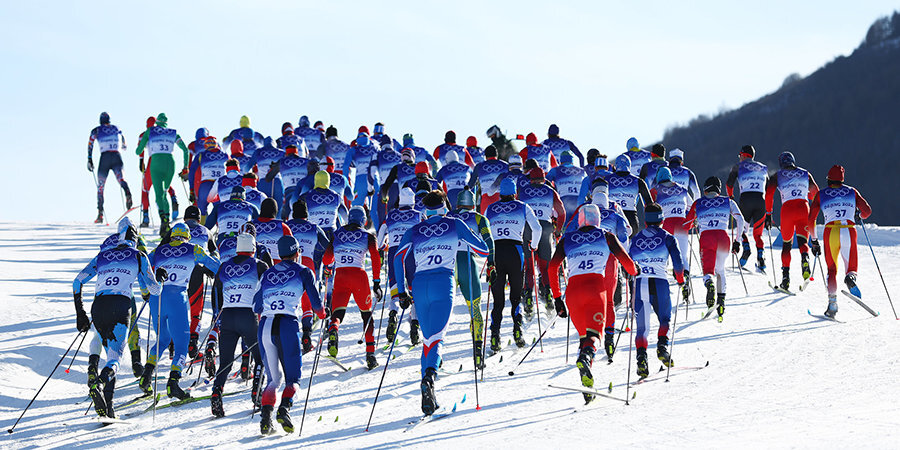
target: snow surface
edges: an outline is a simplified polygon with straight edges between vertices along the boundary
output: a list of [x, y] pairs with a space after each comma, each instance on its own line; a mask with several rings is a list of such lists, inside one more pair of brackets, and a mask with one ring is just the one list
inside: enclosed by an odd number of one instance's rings
[[[679, 307], [673, 356], [678, 366], [710, 365], [701, 371], [672, 371], [671, 382], [651, 381], [632, 388], [630, 405], [601, 397], [585, 408], [580, 394], [547, 388], [547, 384], [580, 385], [574, 360], [577, 337], [572, 329], [569, 363], [565, 364], [566, 324], [560, 319], [548, 333], [543, 351], [534, 351], [511, 378], [508, 373], [526, 352], [504, 348], [502, 364], [498, 357], [490, 358], [484, 380], [478, 384], [481, 410], [476, 411], [467, 310], [458, 295], [444, 347], [445, 369], [464, 368], [460, 374], [441, 374], [436, 385], [440, 402], [447, 406], [466, 398], [455, 414], [404, 433], [409, 422], [420, 417], [419, 374], [421, 346], [391, 361], [370, 430], [364, 431], [386, 356], [377, 371], [365, 372], [362, 346], [356, 344], [362, 327], [358, 312], [351, 306], [343, 330], [339, 359], [355, 367], [347, 374], [323, 359], [314, 380], [302, 437], [281, 433], [260, 439], [257, 416], [251, 419], [248, 393], [224, 398], [227, 417], [213, 420], [207, 401], [161, 410], [154, 416], [145, 413], [129, 423], [100, 428], [86, 411], [86, 388], [87, 342], [67, 375], [68, 356], [12, 434], [3, 433], [0, 446], [10, 448], [300, 447], [332, 448], [421, 447], [442, 444], [455, 447], [500, 448], [515, 444], [542, 447], [595, 447], [629, 446], [633, 448], [824, 447], [896, 448], [900, 431], [900, 402], [897, 349], [900, 323], [895, 320], [865, 241], [861, 233], [859, 283], [866, 301], [882, 315], [876, 319], [841, 295], [839, 324], [810, 317], [805, 310], [822, 313], [827, 301], [818, 269], [808, 291], [787, 298], [766, 286], [772, 275], [744, 274], [750, 294], [745, 296], [739, 275], [728, 267], [728, 298], [725, 322], [698, 321], [703, 305], [692, 304], [686, 321], [683, 307]], [[94, 254], [112, 227], [98, 225], [1, 223], [0, 234], [0, 426], [9, 429], [76, 335], [71, 289], [72, 278]], [[868, 231], [890, 289], [900, 288], [896, 268], [900, 259], [900, 229], [871, 227]], [[598, 356], [593, 369], [597, 386], [613, 385], [613, 395], [624, 399], [628, 377], [628, 338], [625, 334], [611, 366]], [[313, 354], [305, 355], [302, 383], [291, 414], [299, 427]], [[136, 386], [117, 390], [117, 403], [139, 395]], [[125, 357], [119, 384], [132, 381], [129, 358]], [[650, 337], [651, 373], [660, 367], [654, 359], [655, 325]], [[511, 338], [511, 324], [507, 314], [502, 329], [504, 340]], [[529, 342], [537, 335], [536, 321], [525, 331]], [[794, 286], [798, 286], [799, 257], [794, 256]], [[243, 387], [236, 381], [228, 381], [226, 392]], [[397, 345], [408, 343], [405, 324]], [[139, 324], [146, 339], [146, 311]], [[91, 302], [92, 283], [85, 292], [86, 303]], [[693, 286], [699, 293], [702, 283], [695, 277]], [[120, 416], [143, 407], [117, 411]]]

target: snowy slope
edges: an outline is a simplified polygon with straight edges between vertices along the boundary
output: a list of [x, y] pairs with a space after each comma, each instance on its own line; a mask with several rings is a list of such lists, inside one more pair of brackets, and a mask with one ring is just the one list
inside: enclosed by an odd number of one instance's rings
[[[442, 404], [459, 402], [456, 414], [404, 433], [409, 422], [420, 416], [418, 382], [420, 346], [391, 362], [370, 430], [364, 431], [383, 365], [371, 373], [362, 368], [364, 348], [356, 343], [361, 331], [360, 315], [351, 307], [343, 330], [339, 359], [355, 366], [349, 374], [323, 360], [314, 379], [303, 436], [281, 434], [259, 439], [258, 416], [251, 419], [248, 394], [225, 397], [225, 419], [213, 420], [206, 401], [139, 416], [131, 423], [99, 428], [82, 400], [86, 399], [87, 342], [67, 375], [61, 366], [12, 435], [4, 432], [0, 445], [5, 448], [136, 447], [297, 447], [301, 445], [335, 448], [399, 446], [423, 447], [434, 443], [483, 448], [522, 444], [537, 446], [631, 446], [635, 448], [690, 447], [895, 447], [900, 433], [897, 344], [900, 334], [900, 322], [895, 321], [865, 241], [859, 248], [861, 288], [867, 302], [882, 315], [876, 318], [840, 296], [840, 324], [811, 318], [805, 310], [821, 313], [826, 307], [825, 289], [818, 275], [808, 291], [792, 298], [770, 291], [765, 275], [745, 274], [749, 295], [745, 295], [738, 273], [729, 270], [726, 321], [698, 321], [702, 306], [679, 307], [673, 356], [678, 366], [696, 366], [711, 362], [703, 371], [673, 370], [670, 383], [657, 380], [638, 385], [630, 405], [602, 398], [584, 408], [580, 394], [546, 388], [549, 383], [577, 386], [580, 382], [573, 364], [576, 339], [574, 329], [569, 364], [565, 365], [566, 323], [560, 319], [548, 333], [543, 353], [536, 349], [512, 377], [507, 374], [526, 352], [505, 349], [502, 363], [494, 356], [479, 387], [481, 411], [476, 411], [467, 310], [459, 295], [445, 344], [445, 369], [465, 368], [460, 374], [442, 374], [436, 385]], [[70, 283], [77, 272], [91, 258], [112, 227], [89, 225], [0, 223], [0, 426], [10, 428], [76, 334]], [[900, 228], [872, 228], [868, 230], [891, 290], [900, 287], [896, 268], [900, 259]], [[593, 370], [598, 386], [614, 385], [612, 395], [624, 398], [628, 373], [628, 338], [625, 334], [613, 365], [598, 357]], [[291, 414], [299, 425], [313, 355], [305, 355], [303, 381]], [[118, 403], [134, 397], [139, 391], [133, 386], [116, 391]], [[119, 385], [133, 380], [126, 356]], [[653, 361], [656, 326], [651, 333], [651, 372], [660, 366]], [[509, 315], [504, 316], [503, 339], [512, 337]], [[526, 332], [528, 341], [538, 334], [535, 321]], [[230, 380], [226, 392], [243, 386]], [[399, 342], [407, 343], [405, 324]], [[146, 311], [140, 329], [146, 330]]]

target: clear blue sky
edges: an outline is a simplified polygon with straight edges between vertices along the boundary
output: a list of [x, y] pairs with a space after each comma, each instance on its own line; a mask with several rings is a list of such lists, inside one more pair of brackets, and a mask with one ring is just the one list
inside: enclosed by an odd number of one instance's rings
[[[659, 140], [667, 127], [724, 107], [735, 108], [778, 88], [785, 77], [795, 72], [805, 76], [838, 55], [850, 53], [863, 39], [870, 23], [897, 7], [890, 1], [842, 2], [613, 2], [459, 1], [449, 2], [277, 1], [37, 2], [5, 2], [0, 23], [2, 70], [0, 74], [0, 129], [5, 170], [0, 201], [0, 220], [90, 221], [96, 215], [94, 182], [85, 167], [87, 138], [101, 111], [108, 111], [127, 137], [126, 178], [138, 198], [139, 175], [133, 149], [147, 117], [163, 111], [186, 140], [202, 125], [219, 137], [237, 126], [240, 115], [250, 115], [254, 129], [277, 136], [282, 122], [296, 122], [301, 114], [337, 127], [345, 141], [359, 125], [384, 121], [387, 133], [398, 138], [412, 131], [418, 144], [430, 149], [441, 142], [445, 130], [454, 129], [461, 140], [473, 134], [483, 143], [485, 130], [495, 122], [511, 134], [534, 131], [543, 137], [550, 123], [558, 123], [562, 134], [585, 150], [592, 147], [617, 155], [630, 135], [647, 144]], [[107, 188], [108, 216], [122, 211], [117, 188]], [[186, 197], [176, 180], [179, 198]]]

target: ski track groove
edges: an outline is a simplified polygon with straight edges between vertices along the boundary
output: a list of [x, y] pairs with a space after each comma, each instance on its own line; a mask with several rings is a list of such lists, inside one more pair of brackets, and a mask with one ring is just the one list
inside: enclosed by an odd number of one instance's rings
[[[750, 296], [745, 296], [737, 274], [729, 271], [725, 321], [697, 321], [703, 302], [692, 304], [688, 318], [680, 306], [673, 355], [677, 365], [698, 366], [710, 360], [710, 367], [696, 372], [673, 372], [670, 383], [659, 380], [629, 388], [637, 393], [628, 406], [600, 397], [586, 407], [580, 394], [545, 389], [547, 382], [576, 386], [581, 383], [574, 365], [578, 334], [571, 330], [569, 366], [564, 365], [566, 323], [560, 321], [545, 337], [543, 354], [538, 345], [512, 377], [506, 373], [519, 362], [538, 333], [536, 323], [526, 324], [524, 350], [504, 348], [504, 363], [492, 357], [479, 387], [481, 411], [475, 411], [469, 315], [458, 293], [444, 345], [444, 367], [453, 370], [463, 365], [462, 372], [439, 375], [435, 388], [441, 405], [467, 397], [453, 415], [403, 434], [408, 422], [419, 417], [419, 347], [391, 361], [369, 433], [363, 432], [387, 353], [378, 355], [381, 366], [370, 372], [361, 369], [364, 347], [356, 344], [362, 326], [358, 312], [350, 310], [341, 331], [340, 360], [355, 367], [348, 374], [323, 360], [315, 376], [302, 438], [279, 431], [274, 437], [258, 438], [258, 413], [250, 419], [249, 393], [224, 398], [226, 418], [212, 419], [207, 401], [185, 405], [135, 417], [128, 423], [99, 428], [84, 412], [88, 404], [73, 405], [85, 396], [87, 341], [68, 375], [63, 371], [71, 359], [69, 355], [13, 433], [0, 438], [1, 448], [142, 447], [262, 447], [310, 445], [329, 448], [432, 447], [435, 443], [482, 448], [521, 442], [534, 446], [581, 445], [720, 448], [727, 445], [833, 447], [840, 444], [876, 448], [892, 446], [900, 435], [895, 418], [900, 416], [895, 374], [900, 365], [890, 348], [900, 337], [900, 327], [890, 314], [883, 288], [861, 235], [859, 284], [866, 302], [883, 315], [875, 319], [857, 305], [839, 296], [841, 324], [817, 321], [805, 314], [805, 308], [820, 313], [826, 306], [824, 285], [818, 277], [796, 296], [782, 299], [768, 287], [771, 275], [745, 274]], [[94, 225], [0, 223], [0, 305], [0, 421], [9, 429], [75, 335], [70, 291], [72, 279], [114, 228]], [[624, 335], [610, 366], [600, 352], [593, 369], [596, 387], [601, 390], [613, 382], [613, 395], [625, 396], [630, 335]], [[893, 228], [869, 229], [882, 268], [896, 267], [900, 254], [894, 238], [900, 230]], [[314, 352], [303, 357], [304, 370], [291, 414], [298, 428]], [[649, 355], [651, 374], [661, 366], [655, 357], [656, 321], [651, 318]], [[116, 401], [125, 402], [139, 393], [135, 385], [116, 392]], [[507, 302], [501, 333], [505, 343], [512, 335]], [[131, 382], [130, 358], [123, 357], [119, 380]], [[408, 344], [408, 322], [401, 325], [397, 346]], [[884, 275], [893, 291], [899, 286], [889, 269]], [[601, 441], [589, 431], [604, 423]], [[792, 274], [799, 274], [799, 256], [794, 253]], [[240, 389], [244, 384], [231, 380], [225, 391]], [[86, 303], [92, 300], [93, 284], [85, 288]], [[146, 338], [147, 313], [138, 324]], [[482, 311], [486, 301], [486, 284], [482, 281]], [[202, 324], [205, 331], [211, 316], [205, 311]], [[139, 405], [119, 412], [123, 415], [143, 407]]]

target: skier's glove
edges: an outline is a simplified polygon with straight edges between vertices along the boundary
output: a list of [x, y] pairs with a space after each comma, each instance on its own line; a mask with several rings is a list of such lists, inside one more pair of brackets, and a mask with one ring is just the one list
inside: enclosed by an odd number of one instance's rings
[[77, 316], [76, 325], [78, 332], [86, 332], [90, 330], [91, 322], [84, 310], [80, 307], [77, 311]]
[[189, 203], [195, 205], [197, 204], [197, 200], [196, 196], [193, 192], [189, 194]]
[[400, 307], [403, 309], [407, 309], [411, 304], [412, 300], [407, 293], [403, 292], [397, 295]]
[[554, 299], [554, 305], [558, 316], [562, 318], [567, 318], [568, 316], [567, 309], [562, 297], [558, 297]]
[[139, 170], [142, 174], [145, 170], [145, 167], [143, 158], [140, 158], [139, 161]]
[[764, 222], [764, 226], [767, 230], [771, 228], [772, 226], [772, 217], [771, 213], [767, 213], [765, 216]]
[[87, 169], [89, 172], [93, 172], [94, 170], [94, 164], [91, 158], [88, 158], [87, 163]]
[[373, 291], [375, 295], [376, 298], [380, 301], [383, 297], [383, 292], [379, 281], [375, 281], [373, 284]]
[[818, 239], [815, 239], [811, 240], [810, 245], [811, 251], [814, 257], [819, 257], [821, 254], [821, 248]]
[[493, 284], [497, 278], [496, 269], [494, 264], [488, 264], [487, 271], [487, 281], [489, 284]]
[[741, 249], [741, 245], [740, 242], [736, 241], [733, 241], [732, 246], [731, 252], [734, 254], [735, 254], [739, 253]]
[[179, 175], [180, 177], [183, 181], [187, 181], [188, 179], [188, 168], [184, 168], [180, 173]]
[[331, 267], [330, 266], [327, 266], [323, 267], [323, 279], [330, 279], [333, 275], [333, 271]]
[[155, 275], [157, 282], [163, 283], [168, 277], [168, 273], [167, 272], [164, 268], [160, 267], [156, 269]]
[[859, 225], [862, 224], [862, 220], [859, 209], [856, 209], [855, 212], [854, 219], [854, 223]]
[[319, 315], [319, 319], [325, 321], [329, 319], [331, 315], [331, 310], [329, 307], [325, 306], [322, 311], [323, 312]]

